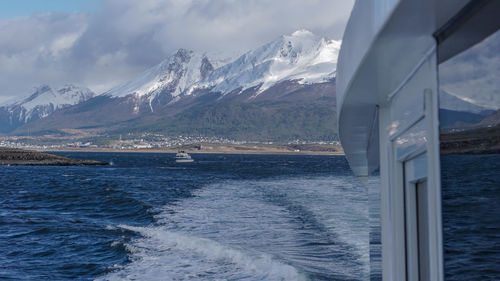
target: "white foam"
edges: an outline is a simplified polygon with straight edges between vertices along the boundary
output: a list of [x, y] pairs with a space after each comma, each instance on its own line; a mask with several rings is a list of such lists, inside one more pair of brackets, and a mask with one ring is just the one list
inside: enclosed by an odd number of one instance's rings
[[367, 278], [369, 275], [369, 216], [367, 204], [367, 192], [364, 187], [359, 184], [354, 177], [347, 176], [343, 177], [336, 176], [312, 179], [293, 179], [282, 181], [269, 181], [264, 184], [277, 190], [286, 190], [286, 197], [294, 206], [300, 206], [306, 211], [311, 213], [315, 219], [327, 229], [330, 233], [334, 233], [342, 244], [344, 243], [352, 247], [352, 251], [359, 256], [358, 261], [363, 265], [357, 268], [351, 268], [339, 271], [354, 278]]
[[193, 197], [166, 206], [156, 217], [157, 225], [148, 227], [118, 226], [124, 229], [140, 233], [142, 237], [126, 244], [132, 262], [123, 268], [104, 277], [99, 280], [307, 280], [308, 275], [317, 274], [326, 278], [337, 278], [344, 275], [347, 280], [369, 280], [369, 228], [366, 190], [358, 185], [355, 178], [348, 176], [338, 177], [276, 179], [256, 181], [230, 181], [206, 186], [194, 193]]
[[182, 279], [199, 280], [214, 279], [218, 280], [235, 279], [286, 280], [308, 280], [294, 268], [275, 260], [269, 255], [248, 253], [243, 250], [230, 247], [209, 239], [190, 236], [186, 234], [169, 231], [161, 227], [136, 227], [121, 225], [119, 227], [140, 233], [144, 238], [136, 240], [130, 244], [126, 245], [128, 250], [132, 253], [133, 262], [122, 269], [97, 280], [175, 280]]

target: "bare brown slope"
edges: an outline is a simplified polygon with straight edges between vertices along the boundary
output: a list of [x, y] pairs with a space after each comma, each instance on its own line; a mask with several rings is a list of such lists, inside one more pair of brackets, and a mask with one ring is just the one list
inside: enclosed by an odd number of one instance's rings
[[[296, 136], [300, 139], [306, 133], [299, 131], [308, 126], [301, 123], [297, 115], [301, 116], [306, 124], [328, 123], [328, 126], [316, 127], [316, 131], [321, 131], [328, 127], [328, 132], [318, 132], [318, 136], [335, 134], [335, 124], [334, 120], [335, 106], [335, 80], [322, 83], [310, 84], [301, 84], [297, 81], [285, 81], [277, 84], [262, 93], [258, 93], [258, 87], [247, 89], [243, 91], [236, 90], [226, 95], [205, 90], [181, 97], [179, 101], [169, 104], [168, 100], [147, 102], [133, 96], [121, 98], [114, 98], [106, 96], [100, 96], [78, 105], [58, 111], [47, 118], [29, 124], [15, 131], [14, 135], [38, 134], [52, 132], [63, 129], [89, 129], [112, 133], [161, 131], [166, 132], [196, 133], [200, 126], [209, 127], [214, 124], [204, 124], [199, 118], [227, 108], [231, 111], [221, 113], [223, 120], [219, 120], [216, 130], [210, 133], [224, 137], [231, 137], [224, 132], [231, 131], [235, 128], [243, 130], [245, 126], [257, 128], [252, 134], [259, 133], [259, 139], [275, 139], [273, 133], [278, 131], [277, 127], [286, 125], [289, 131], [295, 128], [298, 132], [290, 132], [290, 136]], [[245, 108], [258, 115], [249, 119], [234, 110], [240, 108]], [[258, 128], [262, 122], [269, 128], [262, 133]], [[272, 116], [284, 117], [279, 119]], [[226, 124], [233, 126], [228, 128]]]
[[500, 153], [500, 124], [495, 125], [497, 126], [486, 127], [449, 133], [441, 134], [441, 154], [496, 154]]

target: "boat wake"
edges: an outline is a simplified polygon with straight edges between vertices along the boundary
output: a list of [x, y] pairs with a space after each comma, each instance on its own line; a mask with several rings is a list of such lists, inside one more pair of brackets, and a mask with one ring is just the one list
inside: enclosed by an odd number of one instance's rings
[[291, 178], [254, 181], [230, 181], [208, 185], [196, 192], [193, 197], [165, 206], [156, 219], [156, 224], [148, 227], [118, 225], [122, 229], [139, 233], [140, 237], [124, 244], [132, 262], [102, 277], [98, 280], [293, 280], [369, 280], [369, 229], [367, 199], [365, 189], [359, 186], [354, 178], [347, 177]]
[[113, 273], [100, 280], [162, 280], [166, 278], [174, 280], [205, 280], [209, 279], [224, 280], [306, 280], [305, 276], [300, 274], [296, 269], [273, 259], [270, 255], [260, 253], [251, 253], [244, 250], [230, 247], [209, 239], [196, 237], [185, 234], [168, 231], [161, 227], [147, 228], [121, 225], [120, 227], [129, 230], [138, 232], [144, 237], [127, 246], [127, 250], [133, 255], [133, 262], [125, 268]]

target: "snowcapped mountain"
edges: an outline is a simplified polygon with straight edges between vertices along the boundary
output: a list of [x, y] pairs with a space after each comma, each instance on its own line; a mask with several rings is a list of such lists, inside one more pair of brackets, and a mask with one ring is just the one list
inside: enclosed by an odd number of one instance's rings
[[[323, 140], [336, 138], [335, 83], [337, 60], [341, 42], [322, 38], [304, 29], [282, 37], [245, 53], [234, 60], [222, 59], [222, 55], [211, 54], [180, 49], [162, 62], [144, 72], [136, 78], [97, 96], [87, 89], [70, 86], [55, 90], [47, 86], [40, 87], [29, 97], [21, 101], [0, 107], [0, 133], [23, 134], [41, 131], [67, 129], [97, 130], [111, 134], [154, 132], [182, 135], [203, 135], [220, 136], [245, 140], [293, 140], [300, 139]], [[450, 92], [442, 91], [440, 95], [440, 124], [442, 128], [453, 128], [464, 125], [476, 126], [492, 111], [472, 103]], [[496, 114], [489, 118], [494, 121], [498, 119]]]
[[[237, 90], [243, 91], [250, 88], [258, 86], [258, 94], [283, 81], [296, 81], [301, 84], [310, 84], [328, 81], [335, 77], [337, 59], [341, 42], [319, 37], [306, 30], [300, 30], [288, 35], [282, 36], [275, 40], [243, 55], [234, 61], [224, 64], [217, 60], [212, 59], [203, 54], [192, 51], [181, 49], [158, 65], [142, 73], [138, 78], [112, 89], [104, 94], [114, 97], [128, 97], [135, 101], [134, 111], [138, 111], [142, 107], [140, 103], [148, 103], [150, 110], [154, 112], [154, 107], [158, 100], [163, 100], [162, 104], [173, 103], [177, 102], [197, 91], [216, 92], [224, 95]], [[221, 65], [217, 68], [213, 67]]]
[[481, 126], [482, 120], [493, 112], [493, 110], [472, 103], [465, 99], [446, 90], [441, 90], [439, 96], [440, 127], [443, 129]]
[[192, 51], [184, 49], [179, 49], [176, 53], [153, 68], [147, 70], [138, 77], [124, 84], [110, 90], [104, 94], [116, 97], [124, 97], [132, 94], [139, 96], [150, 96], [153, 98], [159, 94], [166, 91], [173, 96], [177, 96], [181, 93], [189, 86], [198, 81], [203, 79], [213, 70], [213, 66], [207, 57], [203, 54], [196, 53]]
[[[28, 124], [16, 130], [14, 134], [53, 129], [72, 128], [99, 128], [104, 131], [122, 132], [139, 131], [165, 131], [169, 133], [226, 135], [230, 132], [242, 138], [258, 135], [263, 139], [278, 132], [282, 136], [292, 139], [321, 135], [321, 139], [330, 139], [335, 133], [334, 127], [335, 121], [335, 80], [337, 59], [341, 42], [325, 39], [305, 30], [300, 30], [288, 35], [282, 36], [271, 42], [246, 53], [233, 60], [221, 59], [223, 56], [181, 49], [157, 65], [147, 70], [136, 78], [82, 103], [58, 111], [48, 117]], [[268, 124], [264, 133], [256, 123]], [[290, 126], [295, 126], [296, 130], [289, 130]], [[318, 131], [311, 128], [324, 128]]]
[[[138, 102], [145, 101], [149, 103], [149, 107], [153, 112], [153, 101], [161, 95], [166, 96], [170, 100], [176, 97], [185, 91], [190, 86], [196, 82], [204, 79], [212, 72], [214, 68], [211, 62], [206, 55], [183, 49], [179, 49], [176, 53], [152, 68], [147, 70], [138, 77], [124, 84], [110, 90], [103, 94], [113, 97], [122, 97], [133, 96]], [[140, 105], [136, 105], [135, 110], [137, 111]]]
[[193, 85], [186, 94], [188, 95], [197, 89], [211, 89], [211, 91], [226, 94], [238, 89], [242, 91], [254, 87], [259, 87], [257, 94], [266, 90], [278, 83], [287, 80], [297, 80], [300, 84], [325, 82], [335, 77], [337, 60], [341, 42], [319, 37], [306, 30], [300, 30], [289, 35], [285, 35], [271, 42], [243, 55], [233, 62], [216, 69], [204, 79]]
[[59, 109], [71, 106], [85, 101], [95, 96], [94, 92], [87, 88], [79, 87], [72, 85], [66, 85], [56, 90], [47, 85], [43, 85], [35, 89], [33, 93], [28, 97], [24, 99], [4, 105], [0, 107], [0, 132], [7, 132], [21, 125], [29, 122], [47, 117], [55, 111]]
[[474, 104], [471, 102], [456, 95], [449, 91], [441, 90], [439, 95], [439, 99], [440, 109], [443, 109], [456, 111], [472, 113], [482, 115], [486, 115], [492, 112], [490, 109]]

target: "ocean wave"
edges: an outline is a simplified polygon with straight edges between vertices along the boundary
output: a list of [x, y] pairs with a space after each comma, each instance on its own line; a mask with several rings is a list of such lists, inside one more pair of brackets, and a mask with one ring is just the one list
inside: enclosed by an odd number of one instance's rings
[[306, 276], [302, 275], [293, 267], [275, 260], [270, 255], [250, 253], [243, 250], [230, 247], [209, 239], [192, 236], [182, 233], [178, 233], [166, 230], [162, 227], [134, 227], [120, 224], [120, 228], [140, 233], [144, 238], [135, 240], [131, 243], [126, 245], [127, 249], [131, 254], [133, 259], [132, 263], [121, 269], [96, 280], [163, 280], [167, 278], [171, 280], [187, 279], [194, 280], [204, 280], [208, 279], [219, 280], [307, 280]]
[[369, 280], [369, 227], [366, 191], [353, 177], [329, 177], [293, 178], [289, 177], [256, 181], [240, 180], [211, 184], [193, 192], [193, 197], [167, 205], [155, 216], [156, 224], [149, 227], [118, 226], [122, 229], [139, 233], [143, 237], [126, 244], [132, 262], [123, 268], [97, 280], [130, 280], [134, 279], [151, 280], [238, 280]]

